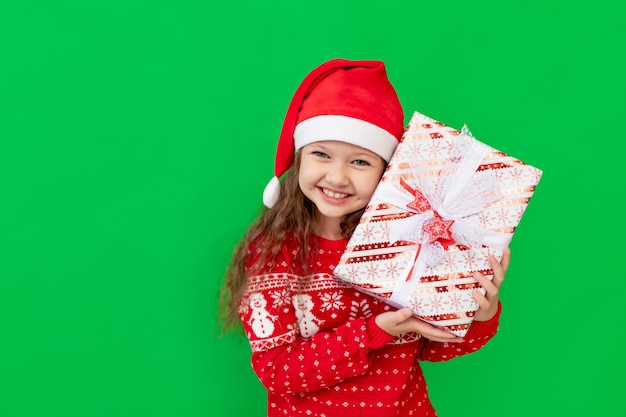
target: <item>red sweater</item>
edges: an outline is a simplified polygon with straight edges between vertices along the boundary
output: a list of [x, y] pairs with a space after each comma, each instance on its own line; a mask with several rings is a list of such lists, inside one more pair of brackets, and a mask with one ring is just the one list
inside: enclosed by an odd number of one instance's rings
[[249, 277], [249, 285], [240, 305], [240, 315], [252, 349], [251, 363], [261, 382], [268, 389], [268, 417], [281, 416], [357, 417], [374, 416], [436, 416], [435, 412], [430, 402], [424, 377], [418, 361], [445, 361], [477, 350], [496, 334], [500, 310], [492, 320], [485, 322], [473, 322], [462, 344], [433, 342], [411, 332], [394, 339], [375, 324], [376, 314], [393, 309], [384, 303], [354, 289], [336, 279], [332, 272], [347, 244], [346, 240], [332, 241], [319, 238], [319, 253], [312, 261], [313, 278], [306, 282], [293, 266], [297, 246], [290, 240], [286, 241], [276, 266], [260, 275]]

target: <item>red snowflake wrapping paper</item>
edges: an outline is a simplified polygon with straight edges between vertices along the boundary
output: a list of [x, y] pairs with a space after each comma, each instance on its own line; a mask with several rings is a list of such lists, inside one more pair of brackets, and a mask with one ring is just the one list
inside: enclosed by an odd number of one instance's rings
[[339, 279], [397, 308], [410, 306], [416, 317], [459, 336], [465, 335], [478, 308], [471, 294], [474, 287], [485, 292], [472, 276], [477, 270], [492, 280], [494, 274], [487, 259], [491, 253], [501, 260], [503, 251], [507, 248], [543, 172], [477, 140], [465, 128], [459, 132], [416, 111], [334, 272]]

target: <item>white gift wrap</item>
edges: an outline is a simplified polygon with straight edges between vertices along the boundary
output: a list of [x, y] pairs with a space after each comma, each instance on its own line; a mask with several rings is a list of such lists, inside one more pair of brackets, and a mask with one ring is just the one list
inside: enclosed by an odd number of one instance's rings
[[459, 132], [416, 111], [343, 255], [334, 272], [338, 278], [395, 307], [411, 307], [416, 317], [460, 336], [464, 336], [478, 307], [471, 294], [474, 288], [484, 291], [472, 276], [476, 270], [490, 278], [494, 275], [487, 258], [493, 253], [499, 261], [507, 247], [542, 174], [540, 170], [492, 148], [475, 139], [465, 128]]

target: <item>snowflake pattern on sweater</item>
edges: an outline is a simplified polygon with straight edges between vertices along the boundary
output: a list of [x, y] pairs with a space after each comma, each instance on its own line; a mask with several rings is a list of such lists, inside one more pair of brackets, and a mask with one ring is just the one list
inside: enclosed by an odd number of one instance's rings
[[274, 268], [258, 275], [249, 277], [247, 290], [240, 304], [240, 315], [252, 349], [251, 363], [255, 372], [268, 391], [268, 417], [283, 416], [355, 417], [378, 416], [435, 416], [419, 361], [444, 361], [478, 350], [496, 334], [500, 312], [490, 321], [472, 323], [463, 343], [457, 344], [433, 342], [411, 332], [394, 339], [375, 324], [376, 315], [392, 309], [385, 303], [358, 291], [335, 278], [332, 272], [347, 244], [347, 240], [332, 241], [316, 237], [319, 249], [310, 266], [313, 275], [305, 277], [295, 268], [294, 255], [297, 251], [297, 245], [293, 239], [287, 239]]

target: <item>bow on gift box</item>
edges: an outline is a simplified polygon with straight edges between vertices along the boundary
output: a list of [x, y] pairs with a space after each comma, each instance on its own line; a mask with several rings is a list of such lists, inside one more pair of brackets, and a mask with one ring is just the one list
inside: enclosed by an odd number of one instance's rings
[[464, 133], [456, 137], [450, 160], [452, 174], [436, 176], [428, 175], [430, 167], [413, 164], [410, 174], [417, 182], [417, 186], [413, 189], [405, 178], [400, 177], [399, 186], [384, 181], [380, 183], [374, 198], [378, 201], [390, 204], [415, 214], [390, 222], [389, 231], [390, 244], [402, 240], [418, 244], [413, 260], [406, 269], [397, 284], [389, 300], [402, 306], [407, 305], [419, 281], [419, 277], [427, 266], [433, 267], [442, 259], [448, 247], [453, 244], [461, 244], [473, 250], [479, 250], [484, 246], [504, 251], [509, 245], [512, 235], [485, 229], [472, 215], [479, 213], [489, 204], [503, 198], [493, 170], [476, 171], [483, 159], [493, 149]]
[[433, 210], [428, 200], [418, 189], [414, 189], [406, 182], [404, 178], [400, 178], [400, 185], [414, 196], [414, 200], [406, 205], [409, 208], [414, 210], [419, 214], [426, 214], [419, 220], [424, 220], [421, 226], [415, 229], [417, 230], [421, 229], [422, 233], [430, 245], [437, 244], [446, 249], [454, 243], [450, 229], [456, 220], [444, 220], [436, 210]]

